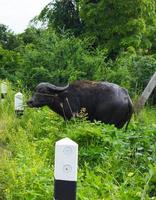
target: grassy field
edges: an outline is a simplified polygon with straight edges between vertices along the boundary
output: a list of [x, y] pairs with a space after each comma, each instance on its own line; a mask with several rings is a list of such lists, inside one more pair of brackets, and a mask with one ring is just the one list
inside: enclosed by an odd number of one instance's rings
[[39, 110], [26, 108], [24, 114], [21, 118], [17, 118], [14, 113], [13, 106], [13, 96], [15, 92], [9, 88], [9, 93], [4, 102], [0, 102], [0, 200], [51, 200], [53, 196], [53, 181], [54, 149], [56, 141], [65, 137], [69, 137], [79, 144], [79, 165], [78, 176], [77, 199], [80, 200], [150, 200], [148, 199], [156, 200], [156, 108], [148, 107], [144, 109], [140, 116], [132, 119], [127, 132], [123, 130], [118, 130], [112, 126], [102, 124], [98, 122], [90, 123], [83, 119], [78, 119], [65, 123], [62, 118], [52, 112], [48, 108], [38, 109]]

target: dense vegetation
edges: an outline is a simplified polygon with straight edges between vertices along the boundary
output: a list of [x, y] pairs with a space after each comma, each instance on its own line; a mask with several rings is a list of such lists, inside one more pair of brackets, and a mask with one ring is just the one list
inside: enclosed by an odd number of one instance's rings
[[40, 82], [44, 81], [59, 85], [63, 85], [69, 82], [82, 79], [99, 80], [114, 82], [128, 89], [132, 98], [135, 99], [143, 90], [152, 75], [156, 70], [156, 0], [145, 0], [141, 1], [123, 0], [55, 0], [48, 4], [30, 23], [29, 27], [22, 34], [14, 34], [5, 24], [0, 24], [0, 80], [8, 80], [12, 85], [4, 102], [0, 101], [0, 200], [44, 200], [52, 199], [53, 193], [53, 180], [54, 146], [56, 141], [64, 137], [69, 137], [79, 144], [78, 200], [143, 200], [156, 199], [156, 107], [156, 88], [153, 93], [148, 108], [144, 109], [139, 118], [133, 118], [126, 133], [122, 130], [118, 130], [112, 126], [105, 125], [98, 122], [90, 123], [86, 121], [84, 116], [66, 123], [57, 115], [46, 108], [37, 110], [26, 109], [24, 116], [19, 119], [15, 117], [13, 109], [13, 95], [18, 89], [27, 95]]
[[46, 108], [38, 110], [26, 109], [23, 117], [19, 118], [15, 117], [13, 106], [13, 95], [16, 91], [10, 90], [8, 95], [4, 102], [0, 104], [0, 149], [1, 153], [0, 160], [0, 199], [3, 200], [48, 200], [52, 199], [53, 193], [53, 179], [54, 157], [54, 147], [56, 141], [64, 137], [68, 137], [79, 143], [79, 159], [78, 182], [77, 194], [78, 200], [126, 200], [151, 200], [156, 198], [156, 192], [155, 188], [156, 182], [156, 133], [155, 108], [148, 108], [144, 110], [138, 119], [133, 118], [127, 132], [123, 130], [118, 130], [112, 126], [106, 125], [99, 122], [90, 123], [86, 121], [83, 112], [80, 119], [75, 119], [66, 123], [57, 115]]

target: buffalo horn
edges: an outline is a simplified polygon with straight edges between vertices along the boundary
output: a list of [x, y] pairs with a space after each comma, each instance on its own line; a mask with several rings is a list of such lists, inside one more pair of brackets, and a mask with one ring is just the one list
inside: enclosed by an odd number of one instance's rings
[[69, 86], [69, 84], [67, 84], [67, 85], [62, 87], [60, 86], [56, 86], [51, 84], [50, 86], [50, 90], [51, 88], [52, 90], [60, 92], [66, 90]]

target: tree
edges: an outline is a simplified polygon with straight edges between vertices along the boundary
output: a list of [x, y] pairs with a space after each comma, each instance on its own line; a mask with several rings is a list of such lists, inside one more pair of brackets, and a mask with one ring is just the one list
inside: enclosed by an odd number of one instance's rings
[[45, 7], [40, 14], [38, 18], [38, 19], [47, 23], [49, 27], [52, 27], [60, 33], [64, 32], [64, 31], [68, 30], [72, 31], [75, 35], [79, 35], [82, 30], [82, 25], [81, 21], [79, 17], [79, 5], [78, 1], [72, 0], [54, 0], [56, 1], [52, 2]]
[[[40, 31], [40, 35], [36, 34], [36, 38], [34, 38], [32, 43], [28, 43], [20, 48], [19, 49], [21, 57], [20, 68], [16, 73], [16, 77], [22, 82], [25, 87], [32, 88], [41, 82], [50, 82], [57, 85], [63, 84], [62, 85], [66, 84], [71, 81], [81, 79], [94, 79], [95, 73], [97, 70], [97, 66], [100, 70], [105, 68], [105, 61], [104, 56], [105, 58], [106, 53], [102, 51], [102, 52], [95, 51], [93, 55], [89, 54], [90, 53], [86, 50], [87, 45], [86, 42], [79, 39], [73, 36], [69, 38], [68, 34], [61, 36], [55, 33], [54, 29], [48, 29]], [[98, 79], [100, 75], [97, 74], [96, 76]]]
[[12, 81], [15, 81], [16, 79], [16, 75], [18, 68], [19, 70], [20, 64], [20, 54], [12, 50], [2, 49], [4, 48], [0, 47], [0, 78], [2, 79], [6, 79], [6, 78]]
[[38, 39], [40, 36], [41, 30], [36, 28], [32, 26], [32, 27], [27, 28], [24, 32], [19, 35], [19, 37], [22, 41], [24, 44], [25, 45], [33, 43], [34, 45], [38, 40]]
[[20, 43], [20, 41], [19, 41], [17, 36], [12, 33], [8, 28], [8, 27], [2, 24], [0, 24], [0, 43], [4, 49], [12, 50], [18, 47]]
[[119, 52], [126, 49], [131, 46], [137, 49], [142, 48], [146, 49], [150, 49], [151, 45], [150, 37], [151, 31], [156, 27], [155, 18], [156, 14], [155, 12], [156, 6], [154, 0], [144, 0], [142, 1], [138, 0], [134, 1], [130, 0], [124, 1], [126, 0], [102, 0], [96, 1], [90, 0], [82, 0], [81, 2], [80, 11], [81, 17], [84, 22], [85, 26], [86, 34], [88, 37], [92, 38], [94, 45], [99, 46], [98, 45], [107, 47], [109, 50], [112, 57], [116, 56]]

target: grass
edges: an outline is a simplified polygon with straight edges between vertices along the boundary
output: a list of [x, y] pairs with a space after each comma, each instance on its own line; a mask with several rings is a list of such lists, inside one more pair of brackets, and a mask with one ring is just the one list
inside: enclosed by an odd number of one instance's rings
[[26, 108], [24, 114], [21, 118], [17, 118], [14, 113], [13, 106], [13, 96], [15, 92], [11, 90], [9, 85], [9, 91], [5, 101], [0, 103], [0, 200], [45, 200], [52, 199], [53, 195], [53, 182], [54, 152], [55, 142], [65, 137], [69, 137], [79, 144], [79, 165], [78, 176], [77, 199], [80, 200], [145, 200], [156, 199], [156, 108], [153, 107], [144, 109], [140, 116], [132, 119], [127, 132], [123, 130], [118, 130], [112, 126], [102, 124], [98, 122], [90, 123], [85, 120], [76, 119], [66, 123], [59, 116], [52, 112], [48, 108], [38, 109], [38, 110]]

